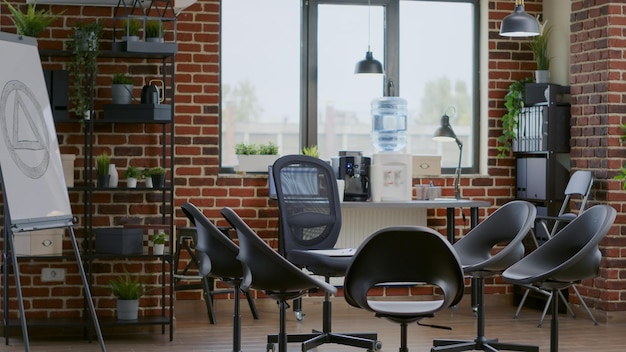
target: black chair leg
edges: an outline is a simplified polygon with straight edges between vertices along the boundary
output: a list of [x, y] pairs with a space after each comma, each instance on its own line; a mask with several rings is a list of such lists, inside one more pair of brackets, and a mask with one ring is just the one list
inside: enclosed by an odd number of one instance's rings
[[213, 307], [213, 298], [212, 298], [210, 285], [208, 277], [202, 277], [201, 282], [203, 290], [203, 297], [204, 297], [210, 324], [216, 324], [216, 320]]
[[259, 319], [258, 312], [254, 301], [250, 293], [250, 291], [244, 291], [244, 293], [246, 296], [246, 298], [252, 313], [254, 319], [257, 320]]
[[233, 291], [234, 297], [234, 302], [233, 325], [233, 352], [241, 352], [241, 325], [240, 302], [240, 287], [237, 283]]
[[402, 321], [401, 326], [401, 345], [399, 351], [400, 352], [408, 352], [408, 340], [407, 335], [408, 337], [407, 328], [407, 323]]
[[553, 288], [552, 293], [553, 298], [551, 303], [552, 305], [551, 331], [550, 344], [550, 352], [558, 352], [558, 332], [559, 328], [558, 317], [558, 313], [559, 295], [557, 294], [558, 290]]

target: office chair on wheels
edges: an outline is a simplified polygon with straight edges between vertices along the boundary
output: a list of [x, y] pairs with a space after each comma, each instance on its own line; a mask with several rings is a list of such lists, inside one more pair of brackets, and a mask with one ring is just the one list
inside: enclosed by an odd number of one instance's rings
[[[431, 351], [457, 351], [477, 350], [490, 351], [505, 350], [535, 352], [539, 351], [538, 346], [522, 345], [500, 342], [496, 339], [489, 339], [485, 337], [484, 278], [496, 276], [524, 256], [524, 246], [522, 242], [532, 227], [536, 216], [536, 207], [529, 202], [517, 200], [504, 204], [475, 227], [453, 245], [458, 255], [465, 274], [471, 277], [472, 288], [477, 318], [477, 336], [473, 341], [450, 340], [434, 340], [434, 346]], [[495, 249], [500, 249], [496, 253]]]
[[[265, 294], [279, 303], [279, 332], [277, 336], [278, 352], [287, 352], [288, 335], [286, 333], [286, 318], [287, 300], [294, 299], [301, 296], [311, 290], [319, 289], [330, 294], [335, 294], [337, 289], [333, 286], [310, 275], [291, 263], [273, 249], [266, 243], [230, 208], [223, 208], [221, 213], [237, 231], [240, 245], [240, 250], [237, 258], [242, 263], [244, 270], [242, 289], [247, 290], [251, 288], [263, 290]], [[267, 351], [274, 351], [274, 343], [268, 340]]]
[[[279, 211], [280, 232], [279, 251], [288, 261], [317, 275], [324, 277], [326, 282], [330, 283], [330, 277], [343, 277], [352, 259], [353, 252], [347, 253], [340, 249], [334, 249], [341, 227], [341, 213], [336, 176], [331, 166], [321, 159], [304, 155], [287, 155], [276, 160], [272, 167], [272, 174], [276, 189]], [[326, 292], [323, 304], [323, 331], [314, 331], [310, 334], [291, 335], [287, 338], [292, 342], [302, 342], [302, 350], [306, 351], [325, 343], [334, 343], [372, 350], [376, 350], [380, 345], [375, 332], [354, 333], [334, 333], [331, 328], [332, 316], [330, 293]]]
[[[573, 173], [568, 182], [564, 192], [565, 198], [557, 216], [554, 217], [537, 215], [536, 219], [533, 239], [536, 246], [537, 247], [554, 236], [564, 225], [576, 218], [577, 214], [568, 211], [570, 200], [577, 196], [580, 200], [579, 216], [584, 212], [593, 184], [593, 176], [591, 171], [579, 170]], [[514, 318], [518, 318], [521, 310], [525, 303], [530, 291], [541, 293], [547, 297], [538, 325], [541, 327], [551, 303], [553, 296], [551, 290], [545, 290], [533, 285], [524, 285], [525, 291], [514, 315]], [[599, 324], [581, 296], [576, 286], [571, 286], [580, 301], [582, 306], [590, 317], [595, 325]], [[556, 292], [572, 317], [576, 317], [574, 313], [563, 293], [557, 290]], [[551, 229], [548, 225], [552, 225]]]
[[[373, 312], [378, 316], [400, 324], [401, 330], [400, 352], [408, 352], [407, 339], [407, 327], [409, 323], [419, 322], [423, 319], [433, 317], [435, 312], [457, 304], [463, 296], [464, 286], [464, 276], [458, 257], [449, 242], [440, 234], [429, 228], [418, 226], [398, 226], [381, 229], [367, 239], [360, 245], [346, 274], [344, 282], [344, 297], [350, 305]], [[436, 287], [442, 292], [427, 298], [422, 297], [418, 300], [410, 298], [386, 300], [382, 297], [367, 297], [371, 289], [395, 285], [413, 285], [419, 288]]]
[[518, 285], [534, 285], [543, 289], [551, 291], [553, 298], [551, 302], [552, 308], [552, 313], [550, 339], [550, 352], [558, 352], [558, 307], [559, 295], [554, 292], [573, 286], [582, 280], [597, 276], [601, 261], [601, 253], [598, 247], [599, 243], [608, 232], [613, 224], [616, 216], [616, 210], [606, 205], [595, 205], [578, 216], [540, 247], [504, 271], [501, 275], [506, 282]]

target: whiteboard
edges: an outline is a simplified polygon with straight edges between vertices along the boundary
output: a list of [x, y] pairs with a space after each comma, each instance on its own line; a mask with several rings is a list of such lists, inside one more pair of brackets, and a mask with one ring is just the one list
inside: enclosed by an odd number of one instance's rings
[[44, 228], [67, 226], [73, 218], [63, 172], [61, 158], [38, 49], [34, 39], [0, 32], [0, 50], [3, 54], [0, 59], [0, 166], [2, 181], [2, 190], [13, 232]]

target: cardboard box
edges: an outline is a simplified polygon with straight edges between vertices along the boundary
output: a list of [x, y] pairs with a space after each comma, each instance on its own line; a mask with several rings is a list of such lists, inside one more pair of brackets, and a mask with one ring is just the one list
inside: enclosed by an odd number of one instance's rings
[[94, 230], [95, 234], [95, 249], [97, 253], [118, 254], [127, 255], [143, 253], [143, 233], [142, 229], [116, 228], [99, 228]]
[[53, 229], [50, 229], [26, 232], [16, 233], [14, 237], [14, 251], [16, 256], [33, 256], [56, 255], [61, 255], [63, 248], [63, 236], [65, 233], [65, 228], [57, 228]]
[[441, 175], [441, 156], [431, 155], [413, 155], [412, 166], [412, 177], [429, 176], [437, 176]]

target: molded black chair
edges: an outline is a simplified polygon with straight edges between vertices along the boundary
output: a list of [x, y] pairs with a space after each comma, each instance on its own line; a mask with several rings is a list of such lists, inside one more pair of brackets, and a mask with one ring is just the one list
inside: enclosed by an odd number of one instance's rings
[[[287, 339], [285, 323], [285, 313], [287, 306], [287, 300], [294, 299], [300, 297], [308, 291], [320, 289], [329, 294], [336, 294], [337, 288], [306, 273], [288, 261], [265, 242], [230, 208], [225, 208], [220, 212], [237, 231], [240, 248], [238, 258], [242, 263], [245, 271], [241, 288], [245, 290], [252, 288], [262, 290], [271, 298], [277, 300], [279, 304], [280, 324], [278, 339], [278, 351], [287, 352]], [[268, 340], [267, 351], [274, 350], [274, 345]]]
[[[541, 244], [555, 235], [558, 230], [584, 212], [593, 184], [593, 176], [591, 171], [583, 170], [578, 170], [573, 173], [568, 182], [564, 192], [565, 198], [557, 216], [553, 217], [547, 216], [537, 216], [536, 219], [533, 239], [537, 248]], [[550, 291], [543, 290], [533, 285], [524, 285], [526, 289], [513, 318], [518, 318], [520, 312], [531, 290], [546, 295], [547, 299], [539, 321], [538, 327], [541, 327], [553, 297]], [[597, 326], [597, 321], [579, 293], [575, 286], [571, 286], [574, 292], [578, 297], [583, 307]], [[570, 200], [574, 197], [580, 198], [580, 206], [577, 214], [568, 211]], [[561, 291], [557, 291], [563, 303], [572, 316], [576, 316]], [[551, 224], [551, 229], [548, 228]]]
[[[519, 351], [538, 351], [538, 346], [520, 345], [499, 342], [495, 339], [486, 339], [485, 334], [484, 285], [484, 278], [497, 275], [516, 262], [524, 256], [524, 246], [522, 242], [533, 225], [537, 212], [535, 206], [525, 201], [512, 201], [500, 207], [453, 245], [460, 259], [465, 274], [471, 277], [472, 285], [472, 291], [477, 317], [477, 337], [472, 341], [446, 340], [435, 340], [431, 351], [459, 351], [474, 350], [495, 351], [499, 349]], [[494, 249], [502, 247], [495, 255]]]
[[597, 276], [601, 260], [601, 253], [598, 247], [599, 243], [608, 232], [613, 224], [617, 213], [612, 207], [605, 205], [597, 205], [590, 208], [567, 225], [552, 238], [527, 256], [504, 271], [501, 275], [505, 281], [513, 284], [522, 285], [532, 284], [552, 292], [552, 311], [550, 352], [558, 352], [558, 305], [559, 295], [554, 294], [555, 291], [571, 287], [582, 280]]
[[[352, 259], [352, 254], [342, 254], [343, 250], [334, 248], [341, 229], [341, 211], [336, 176], [331, 166], [321, 159], [304, 155], [287, 155], [276, 160], [272, 167], [272, 174], [275, 185], [279, 209], [280, 235], [279, 252], [298, 267], [305, 268], [313, 273], [324, 277], [326, 282], [330, 283], [330, 277], [343, 277]], [[354, 333], [333, 333], [331, 328], [332, 314], [330, 296], [327, 292], [323, 305], [323, 329], [307, 335], [303, 334], [289, 336], [290, 342], [303, 342], [303, 352], [325, 343], [334, 343], [374, 350], [379, 346], [376, 332]]]
[[[360, 245], [346, 274], [344, 282], [344, 296], [349, 304], [375, 313], [377, 317], [383, 317], [401, 325], [401, 341], [400, 352], [407, 352], [407, 324], [420, 321], [424, 318], [433, 317], [435, 312], [457, 304], [463, 296], [464, 286], [464, 276], [458, 257], [449, 242], [440, 234], [429, 228], [418, 226], [400, 226], [381, 229], [367, 239]], [[406, 285], [433, 286], [440, 290], [441, 295], [434, 296], [429, 300], [411, 300], [409, 296], [404, 300], [398, 300], [396, 296], [391, 300], [385, 300], [381, 297], [367, 297], [370, 290], [380, 286]]]
[[[196, 227], [196, 234], [195, 252], [198, 262], [199, 273], [203, 277], [209, 277], [219, 279], [228, 285], [233, 286], [234, 312], [233, 317], [233, 351], [241, 351], [241, 333], [240, 296], [242, 278], [244, 273], [241, 263], [236, 259], [240, 249], [232, 240], [217, 227], [196, 207], [193, 204], [186, 202], [181, 207], [184, 213]], [[244, 291], [249, 303], [253, 309], [253, 315], [256, 315], [255, 308], [256, 309], [248, 291]], [[207, 286], [208, 280], [202, 280], [204, 287], [205, 296], [210, 291]], [[205, 297], [205, 300], [210, 300], [212, 297]]]

